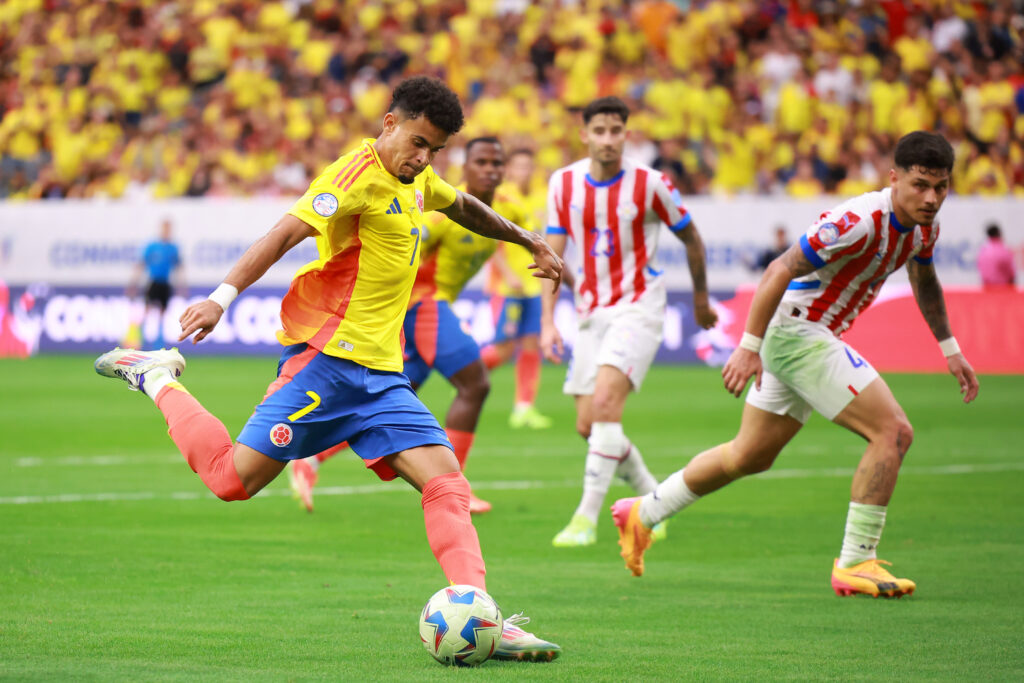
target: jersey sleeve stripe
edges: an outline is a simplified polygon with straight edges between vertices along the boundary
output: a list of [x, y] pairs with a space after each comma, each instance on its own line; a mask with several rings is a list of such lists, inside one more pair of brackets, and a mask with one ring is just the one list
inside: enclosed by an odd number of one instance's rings
[[692, 216], [687, 212], [685, 212], [682, 218], [674, 225], [670, 226], [670, 230], [673, 232], [680, 232], [691, 224], [692, 220]]
[[913, 258], [916, 262], [922, 265], [929, 265], [933, 263], [933, 257], [924, 258], [920, 256], [915, 255]]
[[332, 182], [332, 185], [339, 186], [339, 182], [344, 174], [345, 174], [364, 157], [358, 153], [354, 153], [353, 156], [339, 171]]
[[805, 233], [800, 239], [800, 247], [808, 261], [817, 268], [821, 268], [827, 264], [823, 261], [811, 246]]
[[559, 235], [566, 235], [567, 231], [565, 227], [559, 226], [546, 226], [546, 234]]
[[340, 188], [347, 180], [358, 166], [366, 160], [367, 156], [364, 152], [363, 154], [356, 154], [351, 161], [347, 164], [342, 173], [339, 173], [340, 178], [336, 178], [334, 185]]
[[373, 164], [372, 156], [364, 162], [355, 172], [352, 176], [341, 189], [345, 191], [349, 190], [355, 182], [366, 169]]

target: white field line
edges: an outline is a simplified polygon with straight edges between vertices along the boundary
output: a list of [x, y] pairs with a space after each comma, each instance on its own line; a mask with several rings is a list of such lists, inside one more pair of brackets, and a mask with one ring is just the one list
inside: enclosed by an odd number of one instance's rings
[[[57, 503], [140, 501], [145, 500], [190, 500], [215, 499], [211, 493], [198, 490], [186, 492], [132, 492], [0, 497], [0, 505], [15, 505]], [[983, 464], [958, 464], [935, 466], [909, 466], [901, 468], [901, 476], [938, 476], [1017, 471], [1024, 471], [1024, 462]], [[473, 490], [512, 490], [576, 488], [580, 486], [579, 478], [556, 481], [522, 480], [504, 481], [473, 481]], [[358, 486], [323, 486], [316, 489], [316, 496], [336, 496], [391, 493], [411, 493], [412, 489], [399, 483], [378, 483]], [[757, 475], [759, 479], [801, 479], [851, 477], [855, 468], [828, 468], [824, 469], [776, 469]], [[262, 490], [257, 496], [279, 497], [292, 495], [287, 487]]]

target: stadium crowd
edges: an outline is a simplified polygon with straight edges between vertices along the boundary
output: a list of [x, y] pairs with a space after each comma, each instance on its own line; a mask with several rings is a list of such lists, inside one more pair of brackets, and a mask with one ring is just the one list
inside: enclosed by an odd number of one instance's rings
[[[498, 133], [509, 148], [528, 147], [536, 152], [539, 185], [551, 171], [584, 153], [576, 132], [579, 107], [597, 96], [619, 94], [635, 112], [627, 154], [664, 170], [686, 194], [818, 194], [829, 191], [849, 196], [883, 186], [890, 163], [885, 154], [902, 134], [917, 129], [936, 130], [950, 140], [957, 153], [953, 191], [962, 194], [1024, 196], [1024, 0], [721, 0], [568, 0], [534, 3], [517, 0], [388, 0], [182, 1], [7, 0], [0, 5], [0, 199], [35, 199], [74, 197], [142, 198], [298, 195], [321, 169], [378, 127], [395, 82], [412, 73], [436, 74], [456, 90], [467, 107], [467, 125], [459, 139]], [[463, 153], [457, 144], [434, 164], [457, 182]]]

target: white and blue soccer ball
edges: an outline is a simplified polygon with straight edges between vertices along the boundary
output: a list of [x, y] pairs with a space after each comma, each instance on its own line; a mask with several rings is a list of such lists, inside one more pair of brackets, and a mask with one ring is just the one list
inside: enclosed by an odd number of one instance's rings
[[454, 585], [439, 590], [428, 600], [422, 611], [419, 622], [420, 637], [426, 650], [440, 663], [450, 666], [477, 666], [490, 658], [500, 643], [503, 629], [503, 619], [498, 605], [484, 590], [469, 585]]

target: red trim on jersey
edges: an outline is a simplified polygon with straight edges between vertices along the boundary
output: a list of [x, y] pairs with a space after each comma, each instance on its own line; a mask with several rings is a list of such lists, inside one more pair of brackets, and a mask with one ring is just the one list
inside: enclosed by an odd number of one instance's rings
[[598, 298], [596, 264], [593, 252], [595, 245], [596, 222], [595, 215], [595, 189], [588, 183], [584, 182], [585, 195], [584, 199], [582, 233], [582, 255], [584, 263], [584, 279], [580, 291], [581, 295], [589, 291], [592, 295], [588, 310], [592, 311], [598, 304]]
[[569, 208], [572, 196], [572, 174], [569, 170], [562, 173], [562, 194], [561, 201], [557, 208], [561, 227], [566, 230], [568, 234], [578, 241], [577, 237], [572, 235], [571, 217]]
[[634, 278], [634, 294], [631, 301], [636, 302], [644, 292], [646, 288], [646, 281], [645, 270], [649, 260], [644, 234], [644, 223], [646, 211], [646, 194], [647, 172], [641, 169], [636, 169], [633, 192], [633, 202], [637, 209], [637, 213], [632, 222], [632, 231], [635, 263]]
[[338, 325], [343, 321], [357, 281], [362, 243], [358, 235], [358, 217], [354, 228], [353, 243], [329, 261], [320, 273], [319, 282], [325, 293], [329, 290], [335, 290], [341, 282], [347, 285], [334, 308], [334, 313], [308, 343], [318, 349], [324, 349], [337, 330]]
[[[853, 311], [859, 312], [863, 306], [858, 306], [867, 294], [868, 296], [865, 306], [874, 298], [873, 294], [869, 293], [872, 283], [877, 281], [878, 277], [883, 277], [885, 270], [891, 259], [897, 245], [904, 236], [895, 231], [890, 224], [890, 238], [887, 244], [885, 255], [879, 259], [879, 263], [870, 276], [864, 278], [850, 297], [847, 303], [833, 318], [828, 327], [834, 332], [840, 328]], [[876, 211], [872, 215], [876, 228], [880, 235], [881, 227], [882, 211]], [[864, 270], [868, 270], [866, 265]]]
[[416, 314], [414, 330], [414, 340], [417, 352], [429, 368], [433, 367], [436, 359], [439, 318], [437, 301], [431, 298], [421, 302]]
[[292, 380], [296, 374], [306, 367], [311, 360], [320, 352], [311, 346], [309, 348], [291, 357], [283, 364], [276, 380], [269, 385], [261, 403], [266, 401], [269, 397]]
[[436, 278], [439, 250], [434, 250], [421, 264], [418, 269], [414, 282], [410, 299], [410, 307], [414, 304], [424, 299], [433, 297], [437, 290]]
[[674, 222], [670, 220], [667, 210], [662, 202], [657, 190], [653, 194], [653, 198], [652, 207], [655, 212], [663, 223], [668, 226], [672, 226]]
[[858, 396], [859, 395], [857, 391], [852, 385], [848, 385], [848, 389], [852, 392], [854, 396]]
[[620, 227], [618, 214], [619, 196], [621, 188], [621, 182], [616, 182], [608, 187], [607, 217], [609, 229], [609, 248], [611, 253], [608, 255], [611, 290], [611, 297], [607, 304], [609, 306], [616, 304], [622, 296], [622, 281], [623, 275], [621, 245], [622, 241], [619, 234]]
[[359, 161], [365, 157], [357, 152], [353, 156], [351, 160], [340, 169], [338, 173], [332, 182], [332, 184], [340, 187], [340, 183], [339, 181], [345, 173], [352, 169]]
[[[897, 231], [890, 224], [890, 233], [903, 240], [899, 248], [893, 268], [893, 271], [900, 268], [907, 260], [914, 244], [914, 234], [912, 230], [902, 234]], [[870, 289], [850, 317], [850, 324], [852, 325], [853, 320], [865, 309], [871, 304], [876, 297], [880, 287]], [[889, 257], [896, 251], [892, 244], [891, 244], [883, 265], [889, 261]]]
[[862, 255], [848, 262], [835, 274], [822, 294], [809, 305], [808, 310], [807, 320], [813, 322], [820, 320], [854, 278], [869, 266], [881, 239], [881, 212], [877, 211], [874, 215], [876, 229], [869, 245]]
[[359, 167], [342, 188], [343, 191], [347, 191], [368, 167], [374, 164], [372, 154], [361, 167]]

